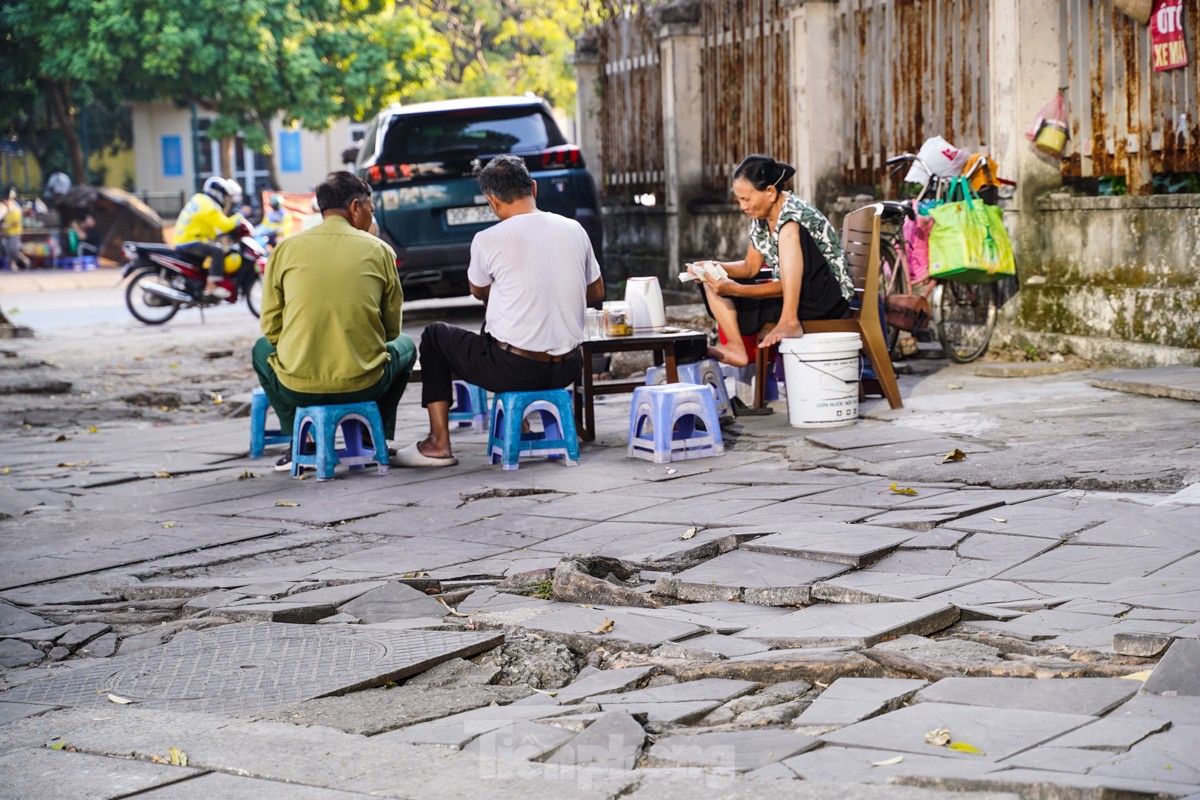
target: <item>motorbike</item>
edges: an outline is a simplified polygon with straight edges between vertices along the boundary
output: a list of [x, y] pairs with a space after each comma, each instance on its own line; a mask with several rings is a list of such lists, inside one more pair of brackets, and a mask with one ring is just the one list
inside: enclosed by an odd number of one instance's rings
[[229, 297], [222, 299], [205, 294], [204, 255], [162, 244], [130, 242], [123, 243], [123, 252], [128, 260], [122, 271], [122, 280], [129, 279], [125, 295], [127, 308], [135, 318], [148, 325], [162, 324], [173, 318], [180, 309], [209, 307], [223, 303], [235, 303], [243, 297], [251, 313], [257, 318], [260, 313], [262, 290], [262, 276], [267, 262], [267, 250], [255, 239], [251, 225], [243, 220], [232, 233], [232, 245], [226, 252], [225, 265], [212, 265], [211, 269], [223, 272], [217, 283], [229, 292]]

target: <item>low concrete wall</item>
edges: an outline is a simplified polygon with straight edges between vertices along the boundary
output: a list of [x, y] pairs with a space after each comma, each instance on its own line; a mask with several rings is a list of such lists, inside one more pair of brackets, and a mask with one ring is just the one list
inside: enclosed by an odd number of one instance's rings
[[1030, 217], [1014, 220], [1020, 228], [1018, 262], [1021, 291], [1004, 309], [994, 342], [1019, 346], [1033, 345], [1043, 350], [1071, 353], [1098, 362], [1132, 367], [1177, 364], [1200, 365], [1200, 256], [1196, 253], [1200, 235], [1200, 195], [1081, 197], [1053, 194], [1038, 201]]
[[668, 214], [663, 210], [634, 205], [630, 206], [607, 205], [603, 208], [604, 268], [608, 299], [622, 299], [624, 291], [624, 283], [628, 277], [645, 276], [656, 276], [665, 291], [673, 283], [677, 284], [676, 275], [671, 275], [668, 282]]

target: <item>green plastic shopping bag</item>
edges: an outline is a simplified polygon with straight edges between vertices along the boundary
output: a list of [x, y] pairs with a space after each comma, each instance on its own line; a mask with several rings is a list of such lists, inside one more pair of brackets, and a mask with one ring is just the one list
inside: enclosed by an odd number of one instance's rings
[[[1015, 274], [1015, 263], [1010, 241], [1002, 221], [1002, 212], [998, 207], [984, 204], [971, 190], [965, 179], [959, 178], [954, 181], [949, 194], [949, 201], [929, 211], [935, 222], [929, 236], [929, 275], [937, 279], [949, 279], [972, 283], [990, 283]], [[964, 199], [953, 200], [957, 193]]]

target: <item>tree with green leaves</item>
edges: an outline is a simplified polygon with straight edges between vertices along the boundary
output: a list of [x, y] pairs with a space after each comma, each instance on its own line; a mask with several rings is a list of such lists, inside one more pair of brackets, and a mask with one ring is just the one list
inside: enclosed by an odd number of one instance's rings
[[409, 95], [414, 100], [438, 99], [447, 97], [499, 95], [532, 92], [541, 96], [558, 108], [571, 108], [575, 95], [574, 71], [570, 62], [574, 51], [574, 39], [598, 20], [599, 9], [596, 0], [415, 0], [413, 5], [418, 15], [434, 28], [448, 55], [447, 70], [433, 84], [418, 88]]
[[429, 25], [410, 8], [388, 0], [195, 0], [0, 0], [1, 47], [22, 53], [21, 65], [6, 65], [0, 76], [13, 78], [1, 96], [0, 125], [12, 129], [21, 107], [8, 108], [9, 100], [29, 106], [31, 93], [44, 100], [67, 141], [76, 182], [86, 181], [83, 149], [78, 134], [78, 108], [93, 98], [192, 103], [215, 114], [209, 136], [229, 141], [240, 132], [254, 149], [270, 153], [272, 120], [320, 131], [341, 117], [364, 118], [413, 88], [428, 82], [442, 70], [442, 46]]

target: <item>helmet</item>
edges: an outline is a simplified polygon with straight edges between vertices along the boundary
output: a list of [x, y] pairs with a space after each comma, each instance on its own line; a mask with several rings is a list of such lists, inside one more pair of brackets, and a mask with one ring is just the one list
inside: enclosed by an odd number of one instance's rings
[[224, 208], [228, 208], [232, 204], [237, 202], [240, 197], [241, 191], [240, 186], [234, 181], [218, 176], [208, 177], [203, 185], [202, 191]]
[[282, 198], [278, 195], [272, 195], [269, 202], [271, 208], [277, 210], [282, 207]]
[[230, 179], [225, 179], [229, 194], [230, 202], [233, 207], [241, 206], [243, 202], [243, 191], [240, 185], [237, 181]]

